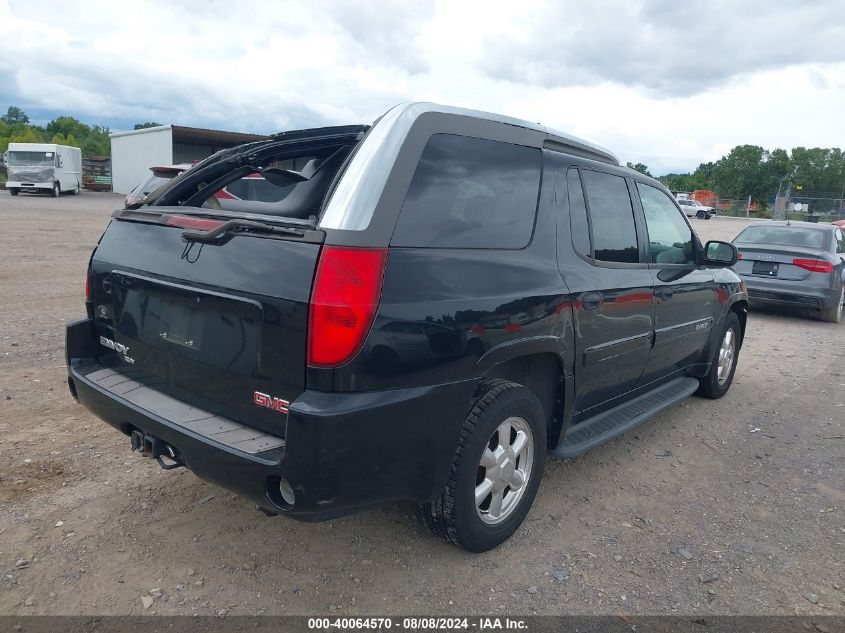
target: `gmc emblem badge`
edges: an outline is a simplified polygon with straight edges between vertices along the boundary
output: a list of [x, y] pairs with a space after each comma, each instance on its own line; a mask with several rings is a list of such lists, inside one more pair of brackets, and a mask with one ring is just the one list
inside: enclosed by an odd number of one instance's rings
[[255, 391], [253, 395], [253, 400], [254, 404], [286, 414], [289, 412], [289, 401], [284, 400], [258, 391]]

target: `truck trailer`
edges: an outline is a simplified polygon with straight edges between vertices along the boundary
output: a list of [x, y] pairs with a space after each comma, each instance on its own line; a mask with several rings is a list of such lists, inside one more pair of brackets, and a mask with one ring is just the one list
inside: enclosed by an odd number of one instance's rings
[[46, 191], [57, 197], [63, 192], [79, 193], [82, 181], [81, 167], [82, 163], [81, 150], [76, 147], [43, 143], [10, 143], [8, 147], [6, 188], [12, 195], [16, 195], [21, 191]]

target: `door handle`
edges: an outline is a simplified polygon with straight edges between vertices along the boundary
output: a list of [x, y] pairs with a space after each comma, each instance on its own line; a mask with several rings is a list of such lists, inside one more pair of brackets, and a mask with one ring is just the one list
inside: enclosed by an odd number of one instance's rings
[[673, 295], [673, 291], [671, 287], [664, 286], [657, 289], [655, 291], [656, 296], [660, 299], [664, 301], [671, 299]]
[[591, 311], [598, 310], [601, 305], [602, 301], [602, 297], [600, 293], [591, 292], [583, 295], [582, 300], [582, 305], [584, 310], [589, 310]]

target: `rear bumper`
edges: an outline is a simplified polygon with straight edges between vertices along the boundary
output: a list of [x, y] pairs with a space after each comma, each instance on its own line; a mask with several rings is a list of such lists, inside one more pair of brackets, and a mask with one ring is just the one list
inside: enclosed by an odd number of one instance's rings
[[772, 279], [762, 279], [758, 277], [742, 275], [748, 291], [749, 301], [752, 305], [757, 304], [764, 304], [821, 309], [832, 307], [836, 300], [828, 287], [814, 287], [802, 281], [783, 281]]
[[[349, 513], [365, 507], [396, 500], [426, 501], [434, 498], [445, 485], [463, 419], [477, 383], [469, 381], [426, 387], [362, 393], [331, 393], [307, 391], [291, 404], [283, 446], [253, 455], [200, 434], [135, 403], [90, 379], [90, 374], [102, 368], [96, 361], [98, 350], [90, 319], [68, 324], [66, 339], [69, 384], [72, 394], [93, 413], [128, 436], [134, 429], [149, 434], [175, 448], [183, 464], [198, 476], [233, 491], [272, 512], [314, 522]], [[295, 492], [296, 502], [291, 506], [282, 499], [278, 490], [280, 478], [285, 477]]]

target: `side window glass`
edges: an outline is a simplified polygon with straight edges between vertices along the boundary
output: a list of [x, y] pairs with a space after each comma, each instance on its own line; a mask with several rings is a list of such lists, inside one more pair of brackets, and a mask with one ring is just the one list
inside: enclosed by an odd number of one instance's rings
[[836, 229], [835, 233], [838, 245], [836, 253], [845, 253], [845, 233], [840, 229]]
[[633, 209], [626, 181], [623, 177], [584, 169], [582, 173], [586, 190], [592, 232], [594, 255], [595, 259], [608, 262], [639, 263], [639, 255], [637, 235]]
[[654, 187], [638, 182], [637, 187], [644, 211], [649, 237], [649, 245], [650, 261], [654, 263], [669, 264], [694, 264], [695, 260], [692, 232], [679, 211], [664, 192]]
[[573, 245], [578, 253], [584, 256], [591, 257], [592, 253], [587, 211], [578, 169], [571, 168], [567, 172], [567, 183], [572, 241]]
[[423, 152], [404, 201], [392, 242], [394, 246], [419, 247], [520, 249], [527, 245], [532, 235], [536, 213], [540, 183], [542, 155], [539, 149], [490, 140], [447, 134], [433, 134]]

